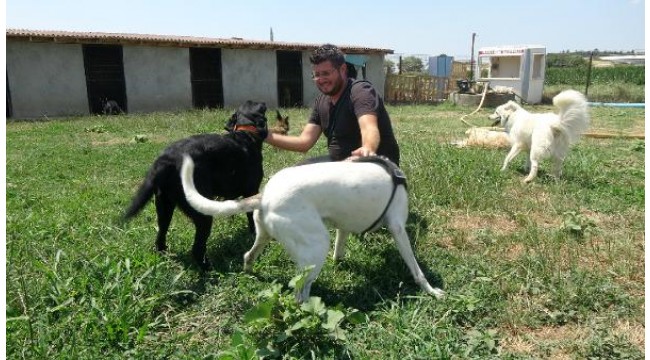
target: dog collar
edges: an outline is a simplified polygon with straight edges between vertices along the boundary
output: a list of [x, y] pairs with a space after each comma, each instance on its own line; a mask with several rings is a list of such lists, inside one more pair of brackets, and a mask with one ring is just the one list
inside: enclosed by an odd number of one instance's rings
[[257, 128], [253, 125], [235, 125], [233, 131], [245, 131], [250, 132], [257, 133]]

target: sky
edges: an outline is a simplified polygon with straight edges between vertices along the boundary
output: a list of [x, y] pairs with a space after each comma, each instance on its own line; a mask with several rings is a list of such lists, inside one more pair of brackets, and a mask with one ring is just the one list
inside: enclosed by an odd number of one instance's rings
[[231, 0], [227, 1], [189, 0], [180, 1], [118, 0], [101, 1], [87, 0], [6, 0], [6, 27], [17, 29], [105, 32], [190, 36], [222, 38], [237, 37], [253, 40], [270, 40], [271, 28], [276, 41], [295, 42], [315, 44], [329, 43], [390, 49], [399, 55], [449, 55], [461, 59], [469, 59], [472, 47], [472, 34], [476, 33], [475, 52], [481, 47], [511, 45], [543, 45], [549, 53], [580, 50], [601, 50], [624, 51], [645, 49], [645, 0], [507, 0], [491, 1], [457, 0], [437, 1], [433, 0], [369, 1], [363, 0], [340, 2], [298, 0]]

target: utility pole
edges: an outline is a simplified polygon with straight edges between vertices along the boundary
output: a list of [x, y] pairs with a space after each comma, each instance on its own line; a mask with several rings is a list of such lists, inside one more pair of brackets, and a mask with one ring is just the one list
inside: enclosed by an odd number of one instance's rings
[[587, 71], [587, 75], [585, 92], [585, 96], [588, 97], [588, 92], [591, 80], [591, 75], [593, 58], [594, 56], [595, 50], [590, 53], [589, 61], [589, 65]]
[[472, 33], [471, 53], [470, 68], [470, 77], [469, 81], [472, 82], [474, 79], [474, 71], [475, 65], [474, 50], [476, 33]]

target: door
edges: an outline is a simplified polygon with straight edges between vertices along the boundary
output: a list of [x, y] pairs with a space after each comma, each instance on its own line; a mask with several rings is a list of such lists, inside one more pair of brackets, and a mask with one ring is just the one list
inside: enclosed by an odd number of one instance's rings
[[89, 105], [90, 114], [103, 114], [105, 105], [111, 101], [117, 102], [120, 109], [123, 113], [127, 111], [127, 103], [124, 72], [122, 46], [118, 45], [83, 45], [84, 64]]
[[303, 93], [302, 70], [302, 54], [298, 51], [278, 51], [276, 56], [278, 71], [278, 77], [277, 81], [278, 85], [278, 103], [280, 107], [299, 107], [303, 105]]
[[13, 112], [11, 100], [10, 89], [9, 84], [8, 73], [6, 73], [6, 118], [9, 118], [13, 116]]
[[212, 108], [223, 107], [223, 96], [221, 50], [217, 48], [190, 48], [190, 60], [191, 82], [193, 107], [198, 108]]

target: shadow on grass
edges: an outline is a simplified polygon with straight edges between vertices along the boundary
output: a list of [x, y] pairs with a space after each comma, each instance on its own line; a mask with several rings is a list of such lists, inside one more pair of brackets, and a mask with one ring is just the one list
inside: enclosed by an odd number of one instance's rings
[[[354, 272], [356, 277], [363, 280], [355, 283], [355, 285], [344, 290], [330, 290], [317, 281], [312, 287], [312, 295], [320, 295], [327, 304], [335, 304], [339, 303], [347, 307], [351, 307], [364, 312], [375, 310], [378, 305], [385, 300], [391, 300], [405, 296], [430, 296], [424, 293], [416, 283], [396, 247], [389, 246], [376, 255], [382, 259], [380, 266], [370, 266], [350, 256], [345, 259], [337, 266], [335, 273]], [[434, 287], [443, 288], [443, 282], [441, 277], [430, 269], [423, 262], [418, 261], [419, 265], [430, 284]], [[433, 296], [430, 297], [435, 300]]]
[[208, 246], [206, 254], [206, 258], [209, 264], [208, 268], [201, 267], [194, 259], [190, 249], [179, 253], [174, 256], [174, 259], [187, 269], [196, 272], [198, 276], [197, 280], [189, 289], [200, 296], [206, 293], [207, 285], [216, 283], [218, 278], [217, 274], [224, 273], [232, 273], [243, 272], [243, 255], [252, 246], [254, 239], [254, 235], [250, 233], [245, 226], [240, 229], [236, 230], [234, 234], [226, 235], [216, 232], [214, 228], [208, 240]]
[[[393, 299], [399, 296], [427, 296], [415, 282], [394, 241], [387, 229], [383, 228], [371, 234], [357, 235], [349, 241], [359, 241], [363, 247], [373, 249], [374, 253], [369, 252], [367, 257], [360, 258], [348, 250], [344, 259], [334, 265], [329, 259], [323, 271], [329, 273], [330, 281], [323, 279], [323, 272], [312, 286], [311, 295], [320, 297], [328, 304], [340, 304], [363, 311], [372, 311], [385, 299]], [[190, 290], [200, 295], [205, 294], [208, 285], [216, 283], [219, 273], [243, 273], [243, 255], [253, 245], [254, 237], [246, 228], [241, 228], [231, 236], [221, 236], [214, 232], [210, 237], [207, 256], [211, 267], [205, 272], [195, 263], [189, 251], [177, 255], [176, 259], [187, 268], [198, 271], [199, 277]], [[287, 271], [278, 271], [257, 266], [252, 275], [260, 281], [269, 285], [275, 281], [286, 286], [296, 270], [292, 262], [285, 265], [293, 267]], [[409, 216], [407, 231], [412, 244], [415, 233], [426, 231], [428, 224], [421, 216], [412, 212]], [[426, 278], [433, 287], [443, 288], [443, 282], [440, 276], [426, 266], [416, 254], [416, 259]], [[350, 277], [357, 279], [352, 286], [345, 286], [341, 289], [335, 286], [336, 277]], [[257, 261], [268, 255], [268, 247]], [[329, 255], [333, 250], [333, 240]]]
[[[375, 233], [383, 238], [387, 243], [379, 248], [380, 252], [368, 255], [380, 260], [365, 262], [352, 254], [348, 252], [343, 260], [336, 265], [335, 276], [344, 272], [352, 272], [358, 279], [362, 279], [344, 291], [332, 291], [315, 282], [312, 288], [312, 293], [320, 295], [326, 303], [333, 304], [340, 303], [347, 307], [352, 307], [364, 312], [374, 310], [378, 304], [387, 299], [394, 299], [400, 296], [430, 296], [421, 290], [415, 282], [411, 273], [398, 250], [394, 239], [387, 229], [383, 228]], [[407, 232], [412, 246], [416, 233], [427, 231], [428, 225], [425, 219], [415, 212], [410, 212], [407, 225]], [[444, 288], [444, 283], [441, 277], [429, 268], [415, 253], [416, 260], [426, 278], [433, 287]], [[357, 236], [358, 241], [362, 243], [376, 240], [367, 238], [378, 236], [366, 234]]]

